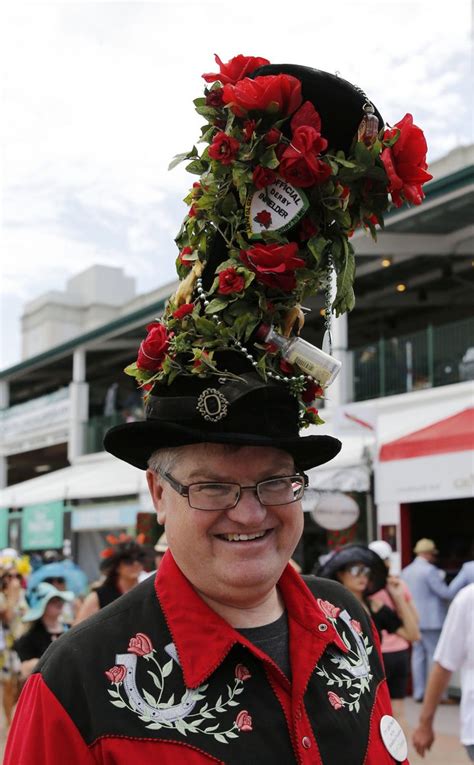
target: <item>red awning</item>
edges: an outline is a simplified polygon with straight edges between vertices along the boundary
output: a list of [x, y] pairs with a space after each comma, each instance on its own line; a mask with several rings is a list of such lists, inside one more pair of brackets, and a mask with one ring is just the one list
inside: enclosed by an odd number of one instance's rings
[[383, 445], [380, 450], [379, 457], [380, 461], [398, 460], [444, 453], [474, 450], [474, 407], [471, 407], [443, 420], [403, 437]]

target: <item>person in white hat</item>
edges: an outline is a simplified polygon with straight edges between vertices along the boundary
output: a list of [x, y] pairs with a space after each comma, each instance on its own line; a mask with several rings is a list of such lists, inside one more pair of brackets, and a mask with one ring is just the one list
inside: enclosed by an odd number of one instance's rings
[[421, 635], [420, 640], [414, 643], [411, 662], [413, 685], [413, 694], [415, 701], [419, 702], [423, 700], [427, 678], [431, 668], [435, 649], [440, 636], [448, 605], [451, 595], [448, 585], [443, 581], [443, 573], [434, 564], [438, 551], [433, 540], [422, 537], [416, 544], [413, 550], [416, 556], [413, 562], [402, 570], [401, 576], [412, 594], [414, 602], [420, 618], [419, 626]]
[[[404, 705], [403, 700], [406, 696], [410, 661], [410, 641], [395, 632], [390, 633], [383, 629], [381, 645], [386, 674], [394, 715], [401, 723], [404, 719]], [[414, 623], [418, 624], [419, 618], [410, 592], [405, 582], [398, 577], [390, 575], [389, 580], [392, 587], [396, 587], [407, 606], [411, 611]], [[377, 540], [369, 543], [369, 548], [381, 558], [390, 573], [391, 561], [393, 550], [389, 543], [383, 540]], [[387, 588], [383, 588], [372, 596], [374, 600], [382, 603], [393, 610], [402, 620], [402, 615]], [[419, 631], [413, 639], [419, 639]]]

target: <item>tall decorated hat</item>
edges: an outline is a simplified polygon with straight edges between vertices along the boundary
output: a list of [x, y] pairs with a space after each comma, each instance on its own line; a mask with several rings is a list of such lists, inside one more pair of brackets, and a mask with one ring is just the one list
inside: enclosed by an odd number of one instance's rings
[[[328, 436], [300, 436], [301, 428], [321, 422], [315, 405], [339, 371], [340, 362], [299, 337], [304, 322], [303, 301], [321, 291], [326, 295], [326, 327], [331, 317], [351, 310], [354, 304], [355, 256], [350, 239], [355, 229], [362, 228], [375, 238], [390, 207], [423, 202], [422, 185], [432, 177], [427, 171], [425, 137], [409, 113], [393, 126], [387, 126], [366, 92], [337, 76], [304, 66], [270, 64], [265, 58], [238, 56], [225, 63], [215, 56], [219, 71], [205, 74], [204, 93], [193, 102], [204, 123], [197, 145], [171, 163], [187, 162], [186, 168], [196, 179], [185, 199], [187, 213], [177, 237], [179, 289], [169, 299], [162, 317], [149, 324], [135, 361], [125, 370], [145, 392], [145, 420], [116, 426], [105, 435], [105, 449], [143, 470], [155, 449], [205, 442], [276, 447], [291, 453], [299, 470], [325, 463], [338, 453], [341, 442]], [[329, 298], [331, 279], [336, 283], [335, 298]]]

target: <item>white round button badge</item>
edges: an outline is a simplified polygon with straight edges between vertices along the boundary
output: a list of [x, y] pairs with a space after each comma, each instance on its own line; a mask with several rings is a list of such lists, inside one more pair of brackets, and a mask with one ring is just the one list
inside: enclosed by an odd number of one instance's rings
[[383, 742], [387, 750], [397, 762], [402, 762], [406, 760], [408, 753], [408, 747], [405, 735], [401, 727], [394, 717], [385, 714], [381, 719], [380, 724], [380, 731]]

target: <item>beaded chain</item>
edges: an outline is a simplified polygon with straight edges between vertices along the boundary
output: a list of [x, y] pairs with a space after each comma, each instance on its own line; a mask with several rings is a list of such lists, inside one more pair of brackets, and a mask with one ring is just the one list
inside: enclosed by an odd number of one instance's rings
[[[314, 379], [309, 375], [304, 374], [293, 376], [285, 376], [271, 370], [267, 370], [267, 376], [279, 382], [289, 383], [293, 383], [297, 382], [301, 385], [307, 381], [314, 382]], [[244, 346], [237, 338], [232, 338], [232, 341], [236, 349], [243, 354], [252, 365], [256, 368], [258, 363], [246, 346]], [[207, 295], [202, 285], [202, 280], [199, 276], [197, 279], [196, 286], [198, 297], [206, 308], [210, 302], [207, 298]], [[219, 323], [219, 319], [215, 314], [211, 314], [212, 318], [216, 323]], [[300, 412], [300, 419], [304, 419], [304, 412]], [[330, 303], [330, 295], [329, 297], [329, 305]]]

